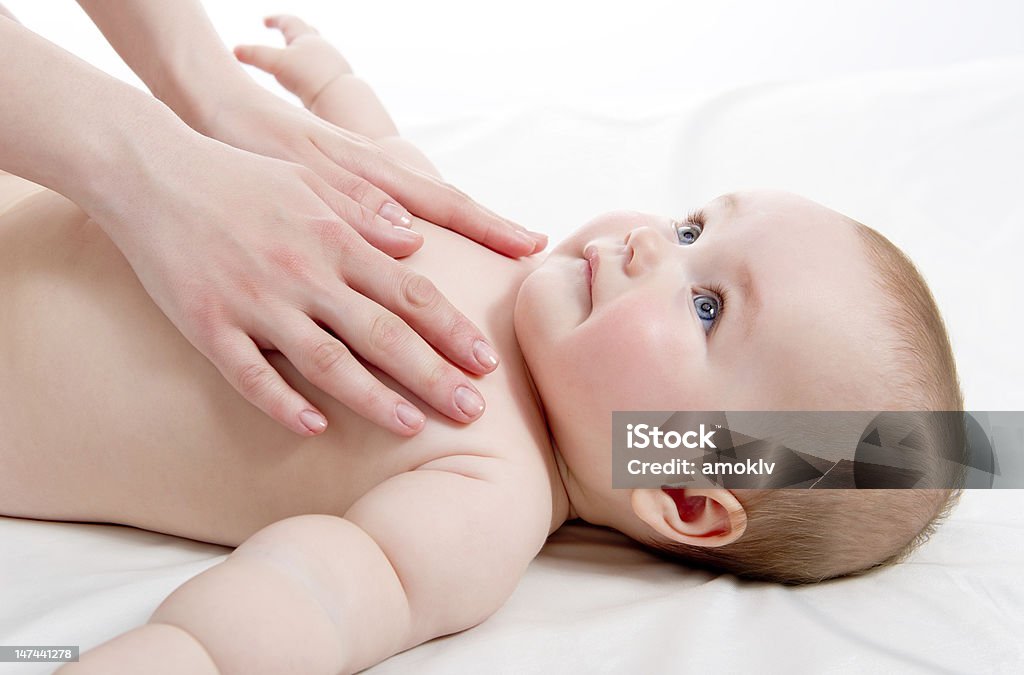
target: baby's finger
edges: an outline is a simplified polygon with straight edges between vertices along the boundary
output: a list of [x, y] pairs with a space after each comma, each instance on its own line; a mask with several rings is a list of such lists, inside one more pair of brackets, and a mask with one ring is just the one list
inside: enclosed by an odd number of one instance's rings
[[299, 393], [295, 391], [269, 363], [248, 335], [240, 332], [234, 337], [220, 340], [216, 346], [211, 347], [207, 355], [222, 374], [244, 398], [285, 427], [302, 436], [313, 436], [321, 433], [328, 427], [325, 417]]
[[318, 31], [314, 28], [305, 23], [302, 19], [292, 15], [273, 15], [265, 18], [264, 23], [266, 27], [279, 29], [284, 35], [287, 45], [297, 38], [303, 35], [319, 35]]
[[282, 49], [260, 45], [237, 45], [234, 50], [234, 54], [240, 62], [254, 67], [276, 76], [278, 74], [284, 52]]

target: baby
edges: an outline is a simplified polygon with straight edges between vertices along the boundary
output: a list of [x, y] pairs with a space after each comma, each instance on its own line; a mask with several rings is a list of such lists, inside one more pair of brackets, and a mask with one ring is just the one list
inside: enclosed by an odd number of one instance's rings
[[[483, 330], [503, 359], [499, 370], [475, 381], [489, 404], [480, 421], [465, 427], [431, 412], [422, 433], [401, 439], [350, 413], [310, 383], [279, 353], [267, 355], [286, 380], [333, 420], [321, 436], [298, 439], [245, 402], [154, 306], [115, 246], [73, 204], [47, 191], [26, 198], [0, 217], [0, 312], [7, 316], [0, 352], [7, 355], [0, 410], [20, 410], [2, 419], [0, 513], [12, 516], [119, 523], [237, 547], [228, 559], [187, 582], [164, 601], [145, 625], [97, 647], [58, 672], [331, 673], [359, 671], [411, 646], [479, 624], [503, 604], [550, 533], [572, 518], [613, 528], [667, 555], [757, 579], [799, 584], [857, 573], [899, 560], [926, 538], [955, 500], [956, 490], [731, 490], [723, 488], [611, 489], [611, 412], [617, 410], [961, 410], [963, 405], [950, 345], [932, 296], [911, 262], [882, 235], [820, 205], [787, 193], [751, 192], [721, 196], [679, 221], [649, 213], [617, 212], [597, 216], [559, 244], [544, 261], [507, 259], [427, 221], [414, 222], [427, 243], [405, 261], [419, 275], [405, 288], [411, 301], [429, 306], [438, 297], [426, 277]], [[239, 47], [237, 58], [269, 72], [326, 121], [375, 139], [383, 149], [429, 173], [437, 172], [418, 150], [402, 139], [379, 102], [334, 49], [296, 17], [268, 19], [286, 35], [287, 48]], [[374, 332], [377, 347], [396, 350], [394, 326], [383, 321]], [[326, 341], [315, 365], [337, 379], [333, 349]], [[328, 302], [304, 310], [328, 328], [336, 319]], [[379, 378], [415, 402], [417, 397], [368, 363]], [[461, 404], [479, 410], [484, 402], [470, 395]]]

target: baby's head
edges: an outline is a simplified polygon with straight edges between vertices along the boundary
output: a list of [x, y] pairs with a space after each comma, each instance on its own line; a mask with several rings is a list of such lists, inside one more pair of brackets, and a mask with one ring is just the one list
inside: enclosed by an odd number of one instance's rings
[[746, 192], [720, 196], [682, 222], [636, 212], [615, 212], [596, 217], [563, 241], [522, 285], [514, 312], [517, 335], [546, 412], [554, 441], [565, 463], [568, 494], [578, 515], [591, 523], [609, 526], [665, 552], [750, 577], [797, 583], [854, 573], [901, 559], [928, 535], [956, 498], [953, 490], [841, 490], [611, 489], [611, 412], [617, 410], [962, 410], [963, 404], [951, 348], [932, 296], [913, 264], [881, 234], [817, 203], [783, 192]]

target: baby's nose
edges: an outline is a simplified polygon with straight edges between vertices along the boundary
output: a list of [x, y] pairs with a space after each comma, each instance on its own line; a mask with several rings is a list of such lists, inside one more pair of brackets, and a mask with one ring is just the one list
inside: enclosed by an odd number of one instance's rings
[[626, 236], [625, 241], [627, 262], [626, 267], [627, 274], [638, 274], [656, 267], [667, 258], [667, 254], [671, 249], [671, 245], [663, 234], [649, 226], [643, 226], [630, 231]]

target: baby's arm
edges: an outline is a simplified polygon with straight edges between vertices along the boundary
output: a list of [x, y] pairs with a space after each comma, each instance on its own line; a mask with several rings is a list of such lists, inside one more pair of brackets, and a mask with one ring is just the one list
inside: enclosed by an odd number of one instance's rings
[[355, 75], [345, 58], [313, 28], [297, 17], [284, 15], [268, 17], [264, 25], [281, 30], [288, 45], [282, 49], [258, 45], [241, 45], [235, 48], [235, 56], [242, 62], [272, 74], [283, 87], [297, 96], [310, 111], [335, 125], [372, 139], [397, 159], [437, 177], [439, 172], [420, 150], [400, 136], [392, 119], [369, 85]]
[[546, 537], [550, 516], [544, 517], [542, 498], [516, 489], [503, 460], [479, 457], [441, 459], [437, 469], [420, 469], [391, 478], [367, 493], [341, 518], [324, 515], [302, 515], [279, 521], [254, 534], [224, 561], [185, 583], [161, 604], [147, 625], [123, 635], [83, 655], [81, 662], [64, 667], [59, 674], [150, 672], [305, 674], [354, 672], [434, 637], [466, 629], [484, 620], [505, 602]]

